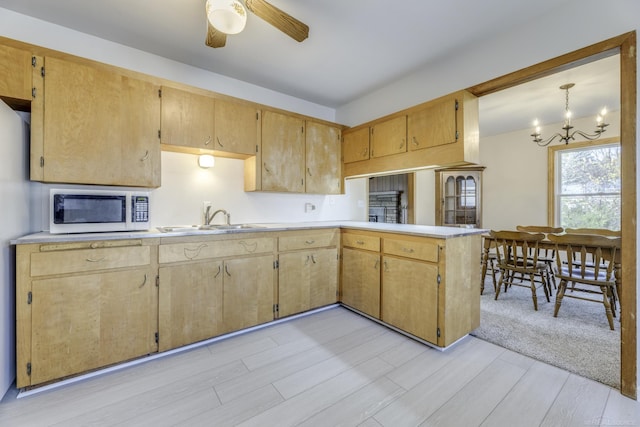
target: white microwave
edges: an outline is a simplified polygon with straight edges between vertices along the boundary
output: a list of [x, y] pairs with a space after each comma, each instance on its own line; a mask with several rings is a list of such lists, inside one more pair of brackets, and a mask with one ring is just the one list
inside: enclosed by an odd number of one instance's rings
[[148, 192], [136, 191], [92, 190], [64, 189], [50, 189], [50, 233], [78, 233], [101, 232], [134, 231], [149, 230], [149, 216], [150, 196]]

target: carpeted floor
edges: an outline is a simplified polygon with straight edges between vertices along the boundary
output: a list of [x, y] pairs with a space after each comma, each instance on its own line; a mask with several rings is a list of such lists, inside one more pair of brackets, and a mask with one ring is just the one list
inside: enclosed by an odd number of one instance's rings
[[485, 285], [485, 291], [481, 298], [481, 326], [471, 334], [490, 342], [616, 388], [620, 388], [620, 326], [619, 317], [614, 320], [615, 331], [610, 330], [602, 304], [568, 298], [564, 298], [557, 318], [552, 317], [555, 301], [555, 291], [549, 303], [545, 299], [543, 291], [538, 289], [538, 312], [534, 311], [530, 289], [519, 287], [511, 287], [507, 293], [501, 292], [497, 301], [494, 300], [495, 295], [491, 279], [488, 275]]

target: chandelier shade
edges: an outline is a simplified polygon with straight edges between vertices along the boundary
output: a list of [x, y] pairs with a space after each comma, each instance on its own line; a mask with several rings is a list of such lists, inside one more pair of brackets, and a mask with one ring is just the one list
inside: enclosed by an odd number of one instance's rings
[[572, 130], [575, 128], [571, 125], [572, 113], [569, 108], [569, 90], [576, 85], [573, 83], [567, 83], [558, 88], [565, 91], [565, 114], [563, 128], [562, 126], [563, 133], [556, 133], [547, 139], [543, 139], [541, 135], [541, 128], [538, 119], [533, 121], [534, 131], [531, 135], [535, 143], [540, 146], [546, 146], [557, 139], [567, 144], [572, 140], [575, 140], [575, 134], [579, 135], [588, 140], [593, 140], [597, 139], [605, 132], [608, 125], [605, 121], [607, 111], [604, 107], [596, 118], [596, 128], [593, 134], [589, 134], [580, 130]]
[[227, 34], [236, 34], [241, 32], [245, 27], [247, 19], [247, 12], [244, 6], [238, 0], [206, 0], [206, 10], [207, 18], [213, 27], [220, 32]]

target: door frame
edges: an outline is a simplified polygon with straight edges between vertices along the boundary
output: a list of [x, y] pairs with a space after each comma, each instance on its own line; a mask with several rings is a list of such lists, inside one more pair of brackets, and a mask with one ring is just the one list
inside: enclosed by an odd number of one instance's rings
[[637, 277], [636, 258], [637, 253], [636, 242], [637, 230], [636, 221], [637, 217], [636, 198], [636, 140], [637, 94], [636, 32], [632, 31], [508, 74], [466, 89], [471, 93], [479, 97], [587, 63], [618, 53], [620, 54], [620, 98], [621, 102], [620, 121], [621, 166], [622, 186], [621, 191], [622, 271], [621, 311], [620, 315], [621, 331], [621, 364], [620, 368], [621, 394], [637, 400], [637, 327], [636, 323], [637, 303], [636, 281]]

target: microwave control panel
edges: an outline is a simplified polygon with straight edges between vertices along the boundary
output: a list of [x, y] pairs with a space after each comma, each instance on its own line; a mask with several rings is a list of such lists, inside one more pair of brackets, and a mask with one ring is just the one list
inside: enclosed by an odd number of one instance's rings
[[132, 222], [149, 222], [149, 196], [133, 195], [131, 204]]

